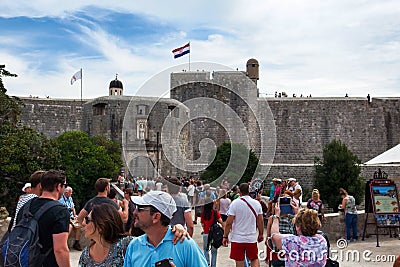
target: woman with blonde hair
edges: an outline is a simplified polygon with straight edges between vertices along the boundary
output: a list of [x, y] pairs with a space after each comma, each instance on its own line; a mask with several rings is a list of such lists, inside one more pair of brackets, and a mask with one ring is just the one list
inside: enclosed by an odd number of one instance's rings
[[[272, 241], [279, 250], [283, 250], [285, 253], [286, 266], [308, 266], [321, 267], [326, 265], [328, 248], [326, 239], [321, 235], [317, 234], [317, 232], [321, 227], [321, 223], [315, 210], [306, 209], [302, 209], [295, 215], [294, 222], [297, 233], [297, 235], [282, 235], [279, 230], [280, 210], [279, 205], [275, 205], [275, 213], [272, 217], [271, 237]], [[314, 253], [310, 253], [311, 250]]]
[[302, 195], [302, 190], [299, 188], [298, 188], [294, 190], [293, 195], [293, 201], [295, 202], [296, 206], [296, 207], [300, 209], [302, 206], [301, 200], [300, 198]]
[[320, 194], [318, 189], [314, 189], [312, 192], [312, 198], [310, 198], [307, 202], [307, 208], [312, 209], [318, 212], [318, 216], [321, 222], [326, 220], [324, 214], [324, 206], [322, 201], [320, 198]]

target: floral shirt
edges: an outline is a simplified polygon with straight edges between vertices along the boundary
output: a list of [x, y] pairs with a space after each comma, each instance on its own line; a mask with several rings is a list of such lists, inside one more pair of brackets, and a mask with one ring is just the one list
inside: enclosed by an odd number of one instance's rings
[[316, 267], [325, 266], [327, 258], [327, 253], [328, 249], [326, 239], [321, 235], [317, 235], [313, 237], [306, 236], [284, 235], [282, 241], [282, 249], [285, 253], [285, 266], [299, 266]]
[[324, 207], [322, 202], [321, 200], [315, 201], [313, 199], [309, 199], [307, 203], [307, 208], [312, 209], [318, 212], [318, 215], [321, 215], [321, 212]]
[[123, 267], [126, 250], [130, 242], [134, 237], [128, 236], [121, 239], [115, 243], [111, 245], [109, 252], [105, 258], [102, 262], [96, 262], [90, 257], [89, 252], [89, 247], [85, 247], [83, 250], [79, 260], [79, 267]]
[[348, 214], [357, 214], [356, 204], [355, 202], [355, 198], [352, 196], [349, 195], [346, 197], [347, 201], [345, 208], [345, 213]]

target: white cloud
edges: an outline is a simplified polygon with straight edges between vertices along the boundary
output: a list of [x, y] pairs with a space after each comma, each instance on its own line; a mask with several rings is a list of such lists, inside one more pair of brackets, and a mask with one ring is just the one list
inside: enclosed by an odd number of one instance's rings
[[[173, 29], [159, 36], [152, 43], [128, 42], [123, 35], [119, 36], [86, 18], [80, 29], [77, 41], [96, 52], [99, 56], [89, 56], [76, 51], [52, 55], [59, 66], [60, 72], [41, 73], [42, 69], [35, 67], [40, 60], [41, 51], [35, 51], [36, 57], [31, 56], [32, 62], [26, 62], [27, 58], [15, 54], [11, 56], [6, 48], [13, 43], [19, 47], [29, 44], [29, 38], [18, 36], [1, 36], [0, 58], [6, 63], [8, 69], [19, 74], [19, 79], [6, 79], [6, 85], [13, 94], [22, 95], [31, 94], [70, 97], [75, 89], [68, 84], [71, 75], [80, 67], [84, 68], [84, 87], [87, 98], [106, 94], [109, 81], [118, 73], [126, 88], [125, 93], [132, 94], [152, 75], [176, 63], [184, 63], [188, 58], [173, 60], [170, 50], [190, 40], [192, 46], [191, 61], [211, 61], [243, 70], [247, 59], [254, 57], [260, 62], [260, 91], [272, 94], [276, 91], [285, 91], [291, 94], [309, 94], [323, 96], [343, 96], [346, 92], [351, 96], [364, 96], [368, 93], [374, 96], [398, 96], [400, 82], [398, 71], [400, 67], [400, 2], [396, 1], [296, 0], [270, 1], [191, 1], [184, 4], [180, 1], [120, 1], [111, 3], [94, 1], [65, 2], [40, 0], [19, 2], [7, 1], [0, 11], [0, 16], [11, 17], [22, 15], [36, 17], [44, 16], [61, 17], [78, 16], [77, 11], [84, 10], [86, 15], [101, 17], [103, 13], [91, 14], [94, 7], [136, 14], [161, 24], [170, 25]], [[197, 29], [206, 29], [209, 35], [196, 38]], [[127, 30], [126, 35], [132, 34]]]

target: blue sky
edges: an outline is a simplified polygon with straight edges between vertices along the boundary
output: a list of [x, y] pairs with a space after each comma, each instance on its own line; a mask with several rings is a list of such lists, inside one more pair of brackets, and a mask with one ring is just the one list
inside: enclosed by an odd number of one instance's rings
[[[244, 70], [247, 59], [256, 58], [260, 64], [259, 90], [271, 97], [275, 91], [325, 97], [346, 95], [364, 97], [369, 93], [372, 97], [400, 96], [400, 1], [344, 0], [276, 0], [186, 1], [98, 1], [60, 1], [38, 0], [34, 1], [5, 1], [0, 10], [0, 64], [5, 64], [8, 71], [18, 74], [18, 78], [3, 78], [9, 95], [60, 98], [80, 98], [80, 82], [70, 86], [70, 79], [75, 72], [83, 67], [83, 98], [92, 98], [108, 94], [108, 85], [117, 73], [124, 86], [124, 95], [143, 94], [138, 89], [156, 74], [180, 64], [176, 69], [187, 68], [188, 56], [173, 60], [171, 50], [191, 41], [191, 62], [209, 62], [207, 70], [216, 70], [226, 68]], [[151, 89], [146, 90], [147, 95], [159, 96], [160, 92], [155, 84]], [[168, 81], [163, 81], [163, 87], [168, 87]]]

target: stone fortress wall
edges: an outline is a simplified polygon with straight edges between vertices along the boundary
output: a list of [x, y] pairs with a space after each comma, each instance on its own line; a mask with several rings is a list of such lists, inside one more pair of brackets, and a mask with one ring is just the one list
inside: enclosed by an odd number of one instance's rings
[[24, 104], [21, 115], [19, 125], [27, 126], [41, 133], [45, 134], [48, 138], [53, 138], [58, 136], [65, 132], [73, 130], [82, 130], [83, 112], [83, 105], [88, 100], [83, 100], [83, 103], [79, 100], [71, 99], [49, 99], [21, 97], [20, 98]]
[[[250, 87], [243, 77], [246, 72], [232, 71], [229, 72], [215, 72], [211, 75], [207, 72], [187, 72], [171, 74], [171, 99], [165, 101], [177, 100], [182, 102], [201, 96], [214, 98], [228, 104], [239, 116], [245, 124], [250, 136], [250, 144], [254, 151], [258, 152], [259, 133], [256, 128], [261, 127], [266, 128], [276, 127], [276, 146], [275, 157], [267, 178], [278, 177], [284, 178], [295, 177], [310, 191], [314, 169], [313, 165], [314, 157], [322, 157], [322, 148], [335, 138], [345, 143], [360, 159], [363, 163], [400, 143], [400, 98], [372, 98], [370, 103], [364, 98], [345, 97], [341, 98], [268, 98], [264, 99], [258, 98], [257, 79], [253, 79], [254, 85]], [[123, 115], [128, 105], [117, 96], [108, 96], [86, 101], [83, 105], [77, 100], [21, 98], [25, 105], [20, 123], [43, 133], [49, 137], [54, 137], [70, 130], [81, 130], [93, 134], [104, 134], [112, 140], [122, 142]], [[181, 143], [188, 158], [196, 158], [198, 143], [201, 138], [209, 137], [218, 145], [227, 139], [227, 132], [217, 123], [207, 122], [206, 126], [201, 127], [202, 119], [190, 124], [190, 141], [185, 134], [186, 145]], [[396, 166], [382, 166], [390, 177], [400, 177], [400, 168]], [[377, 168], [364, 166], [362, 172], [368, 180]], [[158, 124], [165, 118], [165, 114], [158, 118], [154, 113], [148, 125]], [[148, 138], [147, 143], [155, 143], [153, 132]], [[164, 166], [169, 166], [165, 157], [161, 156]], [[234, 94], [238, 94], [250, 104], [246, 104]], [[268, 119], [268, 109], [270, 109], [273, 118]], [[255, 119], [251, 112], [255, 112], [260, 120]], [[165, 173], [167, 168], [159, 168]], [[233, 90], [225, 91], [226, 87]]]

